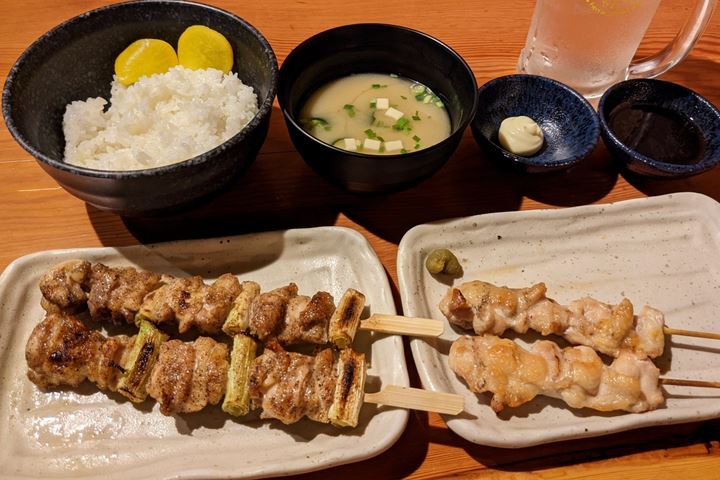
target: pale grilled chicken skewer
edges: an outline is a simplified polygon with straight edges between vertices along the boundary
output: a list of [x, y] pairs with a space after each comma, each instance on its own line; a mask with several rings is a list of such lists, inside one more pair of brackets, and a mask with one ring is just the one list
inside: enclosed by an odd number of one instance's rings
[[[121, 336], [106, 337], [89, 329], [71, 314], [49, 314], [45, 320], [36, 326], [27, 342], [26, 351], [29, 379], [43, 389], [64, 385], [77, 386], [87, 378], [102, 390], [118, 392], [134, 402], [144, 401], [148, 395], [158, 401], [162, 414], [197, 412], [208, 405], [218, 404], [224, 397], [223, 410], [233, 415], [242, 416], [254, 409], [261, 409], [261, 418], [275, 418], [287, 424], [296, 422], [305, 416], [313, 420], [338, 426], [357, 426], [362, 400], [409, 408], [440, 398], [452, 407], [441, 405], [439, 411], [450, 413], [462, 399], [453, 395], [450, 401], [431, 392], [416, 392], [398, 387], [400, 396], [395, 403], [387, 395], [369, 394], [364, 397], [365, 363], [364, 355], [344, 348], [336, 359], [331, 349], [324, 349], [314, 357], [285, 351], [275, 344], [256, 357], [257, 343], [249, 337], [236, 335], [230, 356], [227, 346], [207, 337], [201, 337], [191, 342], [171, 340], [147, 321], [141, 321], [139, 334], [133, 337]], [[409, 406], [407, 396], [413, 393]]]
[[450, 368], [466, 382], [472, 392], [492, 392], [491, 408], [498, 413], [506, 406], [517, 407], [540, 395], [560, 398], [572, 408], [589, 408], [601, 411], [612, 411], [619, 410], [638, 413], [656, 409], [665, 402], [659, 383], [659, 371], [649, 358], [641, 358], [625, 350], [609, 366], [605, 365], [594, 350], [585, 346], [569, 347], [561, 350], [553, 341], [538, 341], [527, 351], [512, 341], [491, 335], [470, 337], [465, 335], [456, 340], [451, 347], [449, 357]]
[[655, 358], [662, 355], [665, 341], [663, 313], [646, 305], [635, 316], [630, 300], [624, 299], [617, 305], [609, 305], [588, 297], [571, 302], [566, 307], [546, 297], [546, 287], [542, 282], [531, 287], [517, 289], [497, 286], [481, 281], [471, 281], [450, 289], [440, 303], [440, 310], [451, 323], [465, 329], [472, 329], [477, 335], [488, 334], [499, 335], [509, 329], [522, 334], [531, 329], [545, 335], [554, 334], [563, 337], [571, 343], [588, 346], [600, 352], [617, 358], [623, 351], [630, 351], [641, 357]]
[[397, 316], [375, 314], [361, 322], [360, 318], [365, 302], [365, 296], [356, 290], [347, 289], [336, 309], [332, 295], [326, 292], [317, 292], [311, 297], [298, 294], [298, 287], [294, 283], [263, 293], [257, 283], [249, 281], [240, 283], [234, 275], [224, 274], [209, 286], [199, 277], [180, 278], [137, 271], [130, 267], [110, 267], [81, 260], [71, 260], [55, 266], [42, 275], [39, 286], [43, 296], [42, 305], [49, 312], [77, 312], [87, 307], [93, 319], [130, 323], [145, 320], [155, 324], [177, 324], [179, 332], [183, 333], [194, 327], [204, 334], [218, 334], [221, 330], [230, 335], [246, 333], [264, 342], [274, 341], [284, 345], [307, 343], [323, 345], [329, 342], [343, 349], [351, 344], [358, 329], [390, 333], [436, 336], [442, 333], [442, 322], [430, 319], [409, 319]]

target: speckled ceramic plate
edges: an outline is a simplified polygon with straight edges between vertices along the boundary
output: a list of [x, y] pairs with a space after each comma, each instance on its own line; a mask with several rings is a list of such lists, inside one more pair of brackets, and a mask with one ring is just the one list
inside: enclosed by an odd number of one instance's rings
[[[143, 269], [179, 275], [199, 274], [210, 280], [227, 271], [259, 282], [265, 290], [295, 281], [304, 295], [323, 289], [338, 299], [348, 286], [365, 292], [371, 312], [395, 312], [387, 278], [379, 260], [363, 236], [348, 229], [329, 227], [257, 234], [220, 239], [191, 241], [125, 248], [78, 249], [46, 252], [27, 256], [14, 261], [0, 277], [0, 455], [0, 478], [50, 477], [114, 479], [141, 478], [228, 478], [282, 475], [310, 471], [369, 458], [387, 449], [399, 438], [407, 422], [407, 411], [364, 405], [358, 428], [342, 430], [305, 420], [289, 426], [255, 417], [236, 420], [214, 406], [196, 414], [167, 417], [160, 414], [157, 405], [149, 401], [136, 406], [118, 396], [108, 397], [88, 383], [77, 389], [43, 393], [27, 380], [24, 356], [25, 343], [34, 325], [42, 318], [37, 280], [44, 270], [60, 261], [79, 257], [112, 265], [131, 265]], [[395, 336], [370, 336], [361, 332], [356, 339], [355, 348], [369, 355], [368, 392], [389, 384], [409, 385], [401, 339]]]
[[[490, 214], [418, 226], [410, 230], [399, 244], [398, 271], [403, 308], [406, 315], [444, 319], [437, 305], [449, 287], [427, 273], [423, 264], [426, 254], [437, 247], [449, 247], [460, 259], [465, 274], [453, 284], [476, 279], [513, 287], [522, 287], [541, 281], [546, 283], [549, 296], [562, 303], [587, 295], [614, 304], [626, 295], [638, 308], [646, 303], [661, 309], [666, 313], [666, 324], [671, 327], [710, 331], [720, 331], [720, 203], [699, 194], [682, 193], [653, 198], [575, 208]], [[524, 447], [553, 441], [601, 435], [646, 426], [694, 421], [720, 416], [720, 392], [711, 389], [665, 386], [667, 401], [663, 408], [643, 414], [602, 413], [587, 409], [575, 410], [566, 407], [560, 400], [541, 396], [518, 408], [508, 408], [496, 416], [489, 406], [489, 394], [474, 395], [448, 367], [447, 358], [450, 345], [462, 332], [448, 326], [443, 337], [433, 341], [412, 340], [412, 351], [422, 382], [427, 389], [459, 393], [465, 397], [466, 413], [456, 417], [446, 417], [447, 425], [461, 436], [475, 443], [509, 448]], [[664, 377], [720, 381], [720, 346], [717, 341], [674, 336], [666, 345], [666, 354], [656, 361]], [[521, 343], [538, 339], [529, 335], [516, 340]]]

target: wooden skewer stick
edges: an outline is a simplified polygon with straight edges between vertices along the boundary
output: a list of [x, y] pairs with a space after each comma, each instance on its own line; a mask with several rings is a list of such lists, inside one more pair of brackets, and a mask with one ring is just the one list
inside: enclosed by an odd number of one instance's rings
[[688, 386], [697, 387], [720, 388], [720, 382], [716, 381], [689, 380], [683, 379], [678, 379], [660, 378], [660, 383], [664, 385]]
[[368, 318], [360, 322], [359, 329], [379, 332], [384, 333], [404, 335], [424, 337], [437, 337], [443, 334], [445, 322], [433, 319], [407, 317], [395, 315], [379, 314], [373, 314]]
[[463, 411], [464, 407], [464, 399], [461, 395], [439, 392], [434, 392], [422, 389], [396, 386], [391, 385], [376, 393], [364, 393], [364, 400], [366, 402], [423, 411], [434, 412], [452, 415], [456, 415]]
[[678, 329], [673, 328], [669, 327], [663, 327], [663, 330], [666, 335], [677, 335], [694, 337], [712, 339], [720, 340], [720, 333], [714, 333], [697, 331]]

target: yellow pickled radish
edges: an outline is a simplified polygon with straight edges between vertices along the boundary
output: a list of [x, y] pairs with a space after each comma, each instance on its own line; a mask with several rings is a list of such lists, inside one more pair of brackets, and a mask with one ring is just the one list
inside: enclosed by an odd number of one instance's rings
[[127, 86], [137, 81], [140, 77], [163, 73], [167, 72], [170, 68], [178, 64], [178, 59], [174, 49], [170, 44], [162, 40], [156, 39], [140, 39], [131, 44], [116, 57], [115, 66], [115, 71], [118, 81]]
[[180, 65], [187, 68], [194, 69], [199, 69], [214, 68], [227, 73], [231, 71], [233, 64], [233, 51], [229, 41], [220, 33], [203, 25], [192, 25], [183, 32], [178, 41], [178, 58]]

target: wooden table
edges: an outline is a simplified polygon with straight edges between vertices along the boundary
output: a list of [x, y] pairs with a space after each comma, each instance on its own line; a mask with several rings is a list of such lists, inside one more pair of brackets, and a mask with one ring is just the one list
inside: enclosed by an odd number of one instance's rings
[[[283, 228], [339, 225], [353, 228], [365, 235], [379, 255], [396, 289], [396, 248], [404, 232], [416, 224], [439, 219], [501, 211], [564, 207], [607, 202], [680, 191], [699, 191], [720, 201], [720, 169], [690, 179], [673, 181], [629, 180], [616, 172], [602, 143], [585, 163], [566, 176], [547, 178], [522, 176], [497, 167], [486, 160], [468, 131], [455, 155], [433, 178], [405, 192], [379, 197], [357, 197], [325, 183], [306, 166], [290, 142], [281, 115], [276, 106], [265, 146], [248, 173], [223, 195], [186, 213], [147, 220], [121, 218], [89, 206], [62, 190], [11, 137], [6, 128], [0, 129], [0, 225], [1, 235], [0, 270], [17, 257], [36, 251], [60, 248], [129, 245], [175, 239], [208, 237]], [[437, 478], [446, 476], [520, 478], [670, 478], [680, 474], [688, 478], [720, 478], [720, 421], [667, 427], [651, 428], [604, 437], [508, 451], [471, 444], [448, 430], [439, 415], [413, 414], [404, 435], [388, 452], [368, 461], [309, 474], [304, 478]], [[340, 2], [212, 0], [214, 4], [240, 15], [260, 30], [270, 41], [280, 61], [301, 41], [318, 32], [338, 25], [363, 22], [384, 22], [409, 26], [434, 35], [458, 51], [472, 67], [479, 84], [513, 71], [528, 28], [534, 2], [530, 0], [481, 0], [461, 2], [449, 0], [391, 2], [375, 0]], [[14, 61], [33, 40], [59, 22], [107, 2], [96, 0], [3, 0], [0, 21], [0, 72], [4, 78]], [[687, 59], [663, 78], [692, 88], [720, 106], [720, 13]], [[679, 27], [692, 2], [685, 0], [664, 0], [640, 49], [641, 56], [661, 49]], [[408, 354], [413, 385], [420, 385]]]

